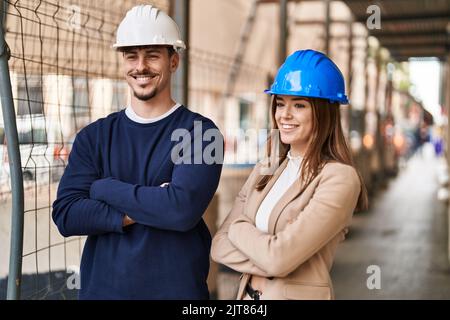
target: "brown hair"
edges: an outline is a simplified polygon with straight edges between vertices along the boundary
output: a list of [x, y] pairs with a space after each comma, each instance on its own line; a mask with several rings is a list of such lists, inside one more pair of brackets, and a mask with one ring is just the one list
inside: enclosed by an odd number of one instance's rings
[[[325, 99], [313, 98], [304, 98], [312, 105], [312, 133], [309, 145], [302, 162], [301, 179], [304, 183], [301, 192], [303, 192], [306, 188], [328, 162], [335, 161], [354, 167], [357, 173], [361, 183], [361, 190], [356, 209], [365, 211], [368, 207], [367, 191], [360, 173], [355, 167], [353, 161], [351, 153], [344, 136], [341, 124], [341, 120], [339, 103], [332, 103]], [[284, 143], [279, 139], [279, 165], [286, 159], [290, 145]], [[256, 186], [256, 190], [260, 191], [264, 188], [273, 176], [271, 175], [262, 175]], [[275, 94], [272, 98], [271, 115], [273, 129], [279, 129], [275, 120], [276, 104], [276, 97]], [[267, 153], [269, 161], [273, 160], [271, 152], [272, 137], [269, 137], [267, 145]], [[278, 139], [280, 133], [277, 131]]]

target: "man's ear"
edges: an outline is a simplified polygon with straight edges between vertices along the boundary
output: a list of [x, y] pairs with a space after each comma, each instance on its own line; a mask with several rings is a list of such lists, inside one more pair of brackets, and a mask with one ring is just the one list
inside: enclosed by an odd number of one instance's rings
[[179, 54], [176, 51], [170, 58], [170, 69], [173, 74], [177, 69], [179, 64], [180, 58]]

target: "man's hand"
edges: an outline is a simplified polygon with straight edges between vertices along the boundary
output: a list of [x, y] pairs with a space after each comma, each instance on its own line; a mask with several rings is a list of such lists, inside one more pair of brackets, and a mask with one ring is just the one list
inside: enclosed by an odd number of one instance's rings
[[122, 226], [125, 227], [131, 225], [135, 223], [135, 221], [131, 219], [131, 218], [126, 215], [125, 215], [123, 219], [123, 223]]

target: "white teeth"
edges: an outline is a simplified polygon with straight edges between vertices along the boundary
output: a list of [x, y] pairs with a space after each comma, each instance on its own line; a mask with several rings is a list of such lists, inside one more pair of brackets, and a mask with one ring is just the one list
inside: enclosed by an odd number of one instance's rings
[[297, 127], [297, 125], [283, 124], [282, 123], [282, 128], [285, 129], [292, 129]]
[[139, 80], [143, 81], [147, 81], [151, 79], [151, 77], [147, 77], [137, 76], [136, 79]]

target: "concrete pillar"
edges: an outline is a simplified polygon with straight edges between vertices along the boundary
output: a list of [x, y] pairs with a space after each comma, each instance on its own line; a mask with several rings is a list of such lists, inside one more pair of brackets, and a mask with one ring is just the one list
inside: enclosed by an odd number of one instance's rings
[[278, 62], [278, 66], [281, 66], [284, 62], [285, 59], [287, 55], [287, 46], [288, 30], [287, 23], [288, 17], [287, 12], [288, 0], [280, 0], [279, 8], [280, 12], [279, 17], [279, 23], [280, 25], [279, 30], [280, 34], [279, 39], [279, 49]]
[[330, 44], [330, 31], [331, 17], [330, 12], [331, 0], [324, 0], [325, 10], [325, 19], [324, 23], [325, 33], [325, 37], [324, 50], [325, 54], [329, 56], [330, 54], [329, 50]]
[[349, 140], [349, 135], [350, 131], [352, 115], [351, 106], [352, 100], [351, 102], [352, 90], [352, 80], [353, 72], [352, 74], [353, 60], [353, 21], [351, 18], [348, 23], [348, 56], [347, 75], [346, 80], [347, 84], [346, 85], [348, 98], [350, 102], [348, 105], [341, 109], [342, 125], [345, 137]]
[[[450, 113], [450, 56], [450, 52], [448, 52], [447, 55], [446, 61], [445, 61], [443, 70], [441, 71], [445, 73], [443, 77], [445, 80], [443, 86], [443, 95], [442, 95], [447, 116], [445, 135], [446, 143], [445, 154], [447, 161], [447, 167], [450, 168], [450, 152], [449, 154], [450, 146], [450, 127], [448, 123], [448, 117]], [[448, 230], [450, 233], [450, 205], [448, 211]], [[450, 263], [450, 237], [448, 237], [448, 258]], [[447, 187], [450, 188], [450, 185]]]
[[180, 64], [174, 76], [174, 80], [172, 86], [174, 100], [187, 107], [189, 96], [188, 90], [189, 86], [189, 38], [189, 16], [190, 0], [173, 0], [171, 3], [171, 10], [175, 21], [180, 29], [182, 40], [186, 43], [187, 47], [184, 51], [180, 52]]

